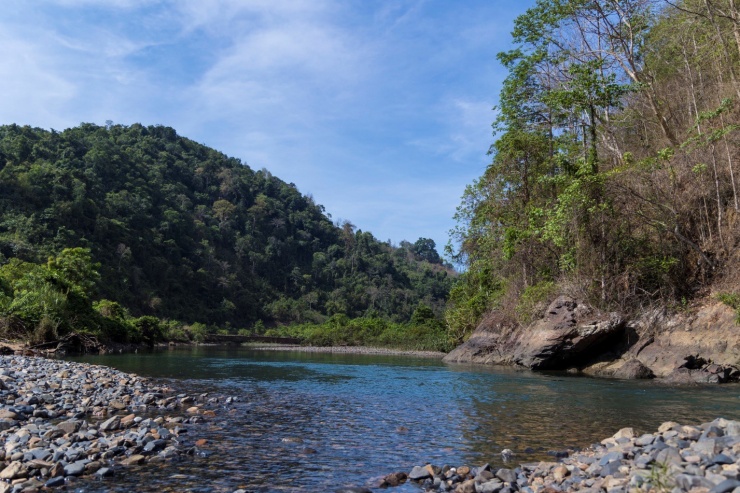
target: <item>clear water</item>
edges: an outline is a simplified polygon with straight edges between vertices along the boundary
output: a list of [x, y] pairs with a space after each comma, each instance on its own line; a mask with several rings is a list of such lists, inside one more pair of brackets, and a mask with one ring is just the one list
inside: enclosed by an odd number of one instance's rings
[[[374, 479], [394, 471], [408, 471], [414, 466], [431, 462], [438, 465], [502, 465], [500, 451], [506, 447], [516, 452], [515, 463], [552, 459], [547, 453], [571, 447], [585, 447], [629, 425], [643, 432], [654, 432], [662, 422], [700, 423], [720, 416], [740, 420], [740, 385], [674, 388], [653, 382], [607, 380], [475, 366], [448, 365], [436, 360], [385, 356], [312, 354], [292, 352], [265, 352], [243, 349], [198, 348], [147, 354], [111, 355], [78, 359], [164, 380], [179, 390], [193, 394], [207, 392], [237, 396], [242, 401], [204, 424], [189, 426], [189, 442], [205, 438], [208, 457], [190, 457], [177, 463], [121, 471], [113, 480], [83, 480], [74, 484], [77, 491], [178, 491], [231, 492], [238, 488], [256, 492], [327, 492], [343, 486], [372, 486]], [[413, 485], [404, 485], [394, 492], [420, 491]]]

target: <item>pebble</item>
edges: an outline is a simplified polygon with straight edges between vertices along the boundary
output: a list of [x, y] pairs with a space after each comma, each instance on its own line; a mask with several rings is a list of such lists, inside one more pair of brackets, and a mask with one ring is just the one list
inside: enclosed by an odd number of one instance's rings
[[[156, 384], [145, 378], [97, 365], [16, 355], [5, 355], [0, 358], [0, 493], [60, 487], [68, 483], [66, 478], [80, 476], [111, 477], [140, 464], [168, 461], [193, 452], [183, 445], [187, 442], [179, 436], [187, 431], [185, 425], [202, 421], [204, 416], [214, 416], [216, 410], [225, 403], [225, 398], [205, 394], [197, 396], [177, 395], [169, 387]], [[191, 409], [196, 403], [198, 412]]]
[[381, 480], [379, 487], [395, 487], [408, 480], [427, 492], [480, 493], [555, 493], [559, 492], [612, 493], [663, 491], [674, 493], [740, 493], [740, 422], [720, 418], [698, 426], [683, 426], [674, 422], [663, 423], [655, 433], [638, 435], [632, 428], [624, 428], [600, 443], [555, 462], [523, 463], [517, 468], [491, 469], [488, 464], [479, 469], [466, 466], [440, 468], [430, 464], [414, 467], [409, 474], [394, 473]]

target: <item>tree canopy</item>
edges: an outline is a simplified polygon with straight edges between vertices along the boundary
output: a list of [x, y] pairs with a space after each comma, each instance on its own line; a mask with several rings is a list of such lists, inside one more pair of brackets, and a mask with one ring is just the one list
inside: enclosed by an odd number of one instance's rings
[[539, 303], [563, 290], [605, 309], [633, 310], [652, 303], [679, 304], [705, 294], [713, 285], [736, 291], [738, 224], [737, 162], [740, 43], [740, 14], [732, 0], [662, 2], [655, 0], [540, 0], [516, 20], [513, 35], [514, 48], [497, 56], [508, 73], [501, 92], [491, 149], [492, 162], [481, 178], [468, 186], [457, 212], [450, 253], [467, 268], [462, 283], [454, 288], [447, 319], [456, 335], [463, 339], [487, 311], [496, 310], [523, 323]]
[[94, 298], [112, 300], [139, 316], [150, 316], [246, 329], [259, 322], [269, 325], [302, 322], [320, 323], [336, 313], [351, 317], [375, 316], [398, 322], [408, 321], [421, 303], [440, 316], [455, 272], [438, 257], [433, 241], [424, 239], [397, 247], [379, 240], [348, 222], [335, 226], [321, 205], [264, 169], [256, 171], [240, 161], [178, 135], [174, 129], [161, 126], [85, 124], [59, 132], [15, 125], [0, 126], [0, 262], [7, 271], [31, 282], [64, 279], [72, 292], [94, 293]]

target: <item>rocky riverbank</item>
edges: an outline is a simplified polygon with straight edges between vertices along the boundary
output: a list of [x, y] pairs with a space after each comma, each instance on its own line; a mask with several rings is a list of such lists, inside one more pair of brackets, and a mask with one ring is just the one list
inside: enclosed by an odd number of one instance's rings
[[527, 326], [518, 326], [501, 314], [492, 313], [483, 321], [467, 341], [447, 355], [444, 360], [451, 363], [473, 363], [516, 366], [539, 370], [566, 370], [595, 376], [633, 379], [646, 378], [661, 378], [672, 384], [736, 382], [740, 380], [740, 326], [736, 322], [736, 315], [730, 307], [718, 302], [709, 302], [693, 311], [671, 314], [663, 310], [651, 311], [633, 319], [628, 319], [616, 313], [603, 313], [575, 299], [562, 296], [551, 303], [544, 311], [541, 318]]
[[195, 396], [177, 394], [169, 387], [153, 384], [150, 380], [102, 366], [16, 355], [0, 356], [0, 493], [38, 490], [43, 487], [51, 488], [71, 484], [78, 476], [94, 476], [104, 478], [126, 473], [126, 469], [142, 464], [176, 460], [188, 454], [198, 453], [197, 442], [192, 444], [187, 435], [188, 426], [215, 416], [217, 409], [229, 405], [234, 399], [203, 394]]
[[[672, 422], [663, 423], [656, 433], [637, 435], [632, 428], [624, 428], [611, 437], [583, 451], [573, 451], [558, 462], [525, 463], [515, 468], [492, 468], [488, 465], [477, 467], [461, 466], [457, 467], [428, 465], [415, 467], [409, 472], [398, 472], [385, 476], [378, 487], [393, 487], [408, 481], [416, 483], [423, 491], [466, 493], [551, 493], [577, 491], [592, 493], [660, 492], [683, 493], [740, 493], [740, 421], [717, 420], [697, 426], [683, 425]], [[504, 459], [513, 462], [516, 458], [509, 455], [511, 451], [503, 451]]]

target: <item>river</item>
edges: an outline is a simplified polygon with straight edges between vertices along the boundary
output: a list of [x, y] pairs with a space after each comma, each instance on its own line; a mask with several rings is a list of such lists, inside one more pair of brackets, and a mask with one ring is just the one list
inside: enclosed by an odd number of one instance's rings
[[[74, 360], [106, 365], [128, 372], [164, 380], [190, 394], [206, 392], [236, 396], [240, 402], [201, 425], [189, 425], [188, 441], [205, 439], [201, 455], [169, 465], [147, 466], [141, 474], [120, 474], [111, 481], [82, 480], [76, 484], [76, 491], [174, 491], [231, 492], [239, 488], [252, 492], [330, 492], [341, 486], [371, 486], [373, 479], [394, 471], [409, 471], [413, 466], [431, 462], [437, 465], [504, 465], [499, 452], [507, 447], [516, 453], [513, 463], [552, 459], [550, 453], [572, 447], [584, 447], [630, 425], [641, 432], [653, 432], [664, 420], [692, 424], [720, 417], [740, 420], [740, 385], [676, 388], [649, 381], [620, 381], [476, 366], [447, 365], [435, 359], [386, 356], [317, 354], [200, 347], [141, 354], [90, 356]], [[421, 491], [410, 484], [392, 490], [399, 493]]]

